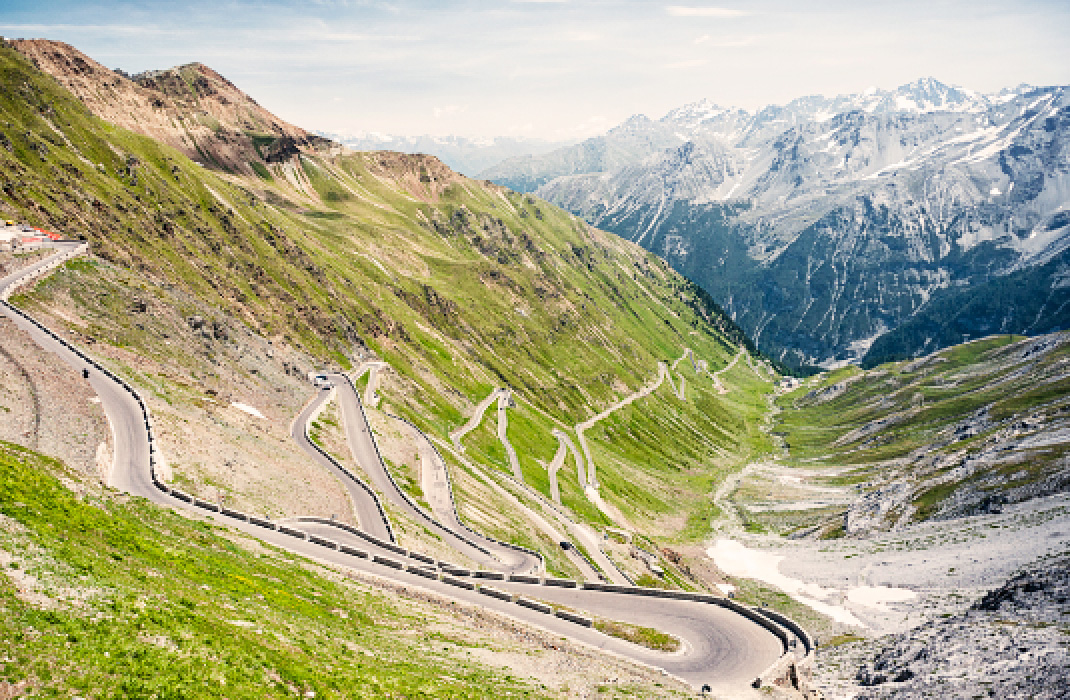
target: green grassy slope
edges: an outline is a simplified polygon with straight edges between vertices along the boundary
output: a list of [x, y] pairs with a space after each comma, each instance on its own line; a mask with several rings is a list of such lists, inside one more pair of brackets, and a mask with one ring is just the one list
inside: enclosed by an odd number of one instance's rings
[[[426, 610], [404, 609], [385, 595], [243, 538], [227, 538], [220, 530], [154, 507], [87, 486], [61, 464], [6, 443], [0, 443], [0, 554], [6, 563], [0, 574], [0, 685], [43, 697], [204, 698], [296, 697], [313, 691], [318, 698], [389, 697], [531, 697], [543, 694], [538, 688], [463, 658], [466, 644], [448, 630], [448, 614], [429, 626]], [[78, 494], [66, 488], [59, 479], [79, 485]]]
[[853, 367], [824, 375], [777, 400], [781, 410], [773, 428], [784, 440], [791, 454], [784, 462], [807, 469], [840, 467], [844, 470], [828, 481], [831, 486], [859, 485], [868, 492], [895, 482], [910, 486], [887, 516], [887, 522], [923, 520], [990, 511], [1009, 503], [1070, 489], [1070, 474], [1066, 467], [1070, 444], [1065, 436], [1070, 408], [1070, 338], [1064, 333], [1030, 339], [1011, 336], [995, 336], [953, 347], [914, 362], [888, 363], [868, 372]]
[[[510, 385], [529, 414], [519, 413], [509, 430], [534, 487], [547, 488], [537, 462], [553, 454], [552, 425], [570, 427], [652, 379], [657, 361], [676, 358], [689, 346], [714, 369], [724, 365], [747, 339], [708, 297], [654, 256], [539, 200], [458, 176], [428, 157], [393, 154], [303, 155], [271, 167], [271, 180], [222, 174], [199, 167], [175, 151], [92, 117], [81, 103], [9, 48], [0, 47], [0, 164], [0, 212], [91, 241], [96, 261], [72, 265], [23, 303], [55, 316], [87, 339], [120, 347], [143, 364], [141, 383], [167, 384], [160, 374], [188, 372], [195, 383], [223, 377], [217, 347], [173, 342], [173, 323], [196, 313], [221, 330], [222, 342], [245, 333], [261, 336], [323, 362], [347, 367], [370, 352], [390, 362], [400, 381], [384, 390], [385, 406], [441, 439], [464, 420], [465, 411], [495, 386]], [[705, 412], [723, 410], [699, 394], [676, 407], [674, 439], [650, 455], [629, 446], [602, 445], [623, 475], [649, 471], [684, 496], [680, 502], [699, 510], [714, 473], [739, 465], [751, 451], [742, 422], [707, 419]], [[726, 451], [706, 475], [695, 447], [713, 439]], [[657, 521], [665, 500], [632, 502], [629, 510]], [[152, 314], [131, 315], [140, 298], [149, 297]], [[484, 439], [487, 463], [494, 466], [494, 444]], [[667, 532], [697, 521], [691, 512]], [[641, 401], [630, 420], [645, 422]], [[575, 489], [563, 479], [567, 498], [575, 502]], [[603, 481], [613, 493], [623, 494], [624, 486]], [[230, 372], [255, 372], [256, 367], [230, 368]]]

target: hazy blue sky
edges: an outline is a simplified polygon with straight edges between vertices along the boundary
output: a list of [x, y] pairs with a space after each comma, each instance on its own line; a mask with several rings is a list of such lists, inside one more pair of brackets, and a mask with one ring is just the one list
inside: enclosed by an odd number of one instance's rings
[[806, 94], [856, 92], [869, 86], [892, 87], [926, 75], [984, 92], [1023, 82], [1038, 84], [1070, 84], [1070, 3], [1065, 0], [852, 0], [724, 2], [593, 0], [456, 1], [378, 0], [131, 2], [118, 1], [0, 0], [0, 36], [45, 37], [70, 42], [107, 66], [133, 72], [199, 60], [214, 67], [275, 113], [306, 128], [341, 132], [374, 131], [405, 134], [517, 135], [560, 139], [591, 135], [639, 112], [657, 118], [670, 108], [706, 97], [720, 103], [752, 108]]

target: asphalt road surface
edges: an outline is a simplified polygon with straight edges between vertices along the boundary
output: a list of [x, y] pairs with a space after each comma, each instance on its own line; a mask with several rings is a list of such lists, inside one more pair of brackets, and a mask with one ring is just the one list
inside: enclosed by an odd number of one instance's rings
[[307, 427], [311, 418], [330, 396], [330, 388], [323, 388], [298, 416], [291, 426], [291, 436], [313, 461], [337, 477], [347, 490], [352, 500], [358, 522], [362, 530], [381, 539], [393, 540], [388, 524], [374, 497], [348, 474], [314, 447], [307, 436]]
[[351, 382], [344, 375], [332, 373], [326, 376], [336, 390], [338, 403], [341, 409], [343, 425], [352, 454], [377, 489], [382, 494], [396, 507], [417, 521], [422, 522], [447, 544], [473, 561], [489, 569], [511, 572], [533, 572], [541, 563], [537, 557], [509, 548], [465, 530], [458, 521], [446, 525], [436, 520], [429, 514], [406, 499], [396, 484], [390, 477], [375, 445], [371, 430], [357, 394]]
[[[78, 355], [3, 305], [0, 312], [28, 333], [44, 349], [60, 357], [75, 372], [90, 369], [89, 381], [98, 394], [114, 435], [115, 453], [110, 483], [114, 487], [184, 513], [196, 514], [249, 534], [263, 541], [309, 557], [438, 593], [453, 599], [490, 609], [570, 639], [603, 649], [634, 661], [657, 667], [699, 688], [706, 683], [715, 690], [736, 695], [747, 691], [747, 684], [778, 659], [783, 649], [775, 635], [745, 617], [718, 606], [694, 602], [504, 581], [487, 581], [491, 587], [532, 598], [555, 601], [604, 618], [654, 627], [681, 639], [681, 650], [671, 653], [653, 651], [562, 619], [441, 580], [425, 577], [242, 520], [199, 509], [158, 489], [151, 480], [148, 431], [137, 400], [119, 384], [88, 365]], [[348, 432], [356, 430], [351, 446], [361, 466], [375, 465], [368, 450], [375, 447], [352, 388], [347, 392], [337, 385]], [[322, 531], [324, 537], [368, 551], [368, 542], [339, 528], [302, 523], [306, 530]], [[21, 273], [0, 280], [1, 294]], [[382, 557], [403, 561], [402, 555], [386, 552]], [[72, 252], [70, 246], [57, 245], [62, 254]], [[390, 494], [389, 485], [376, 483], [384, 493]], [[407, 565], [418, 563], [409, 558]]]

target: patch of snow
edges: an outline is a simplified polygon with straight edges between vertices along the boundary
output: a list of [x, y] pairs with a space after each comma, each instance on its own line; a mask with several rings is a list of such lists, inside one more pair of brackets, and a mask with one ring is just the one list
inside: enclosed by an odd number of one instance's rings
[[256, 408], [247, 404], [239, 402], [232, 402], [231, 406], [256, 417], [266, 420], [266, 417]]
[[848, 601], [869, 607], [880, 609], [887, 609], [887, 604], [906, 602], [917, 598], [917, 594], [911, 590], [886, 586], [862, 586], [848, 590], [847, 595]]
[[865, 625], [856, 617], [851, 612], [840, 606], [834, 605], [810, 598], [804, 595], [792, 595], [796, 600], [827, 616], [840, 623], [864, 627]]
[[749, 550], [742, 544], [733, 540], [719, 539], [706, 552], [722, 571], [728, 575], [755, 579], [776, 587], [800, 602], [842, 623], [864, 627], [865, 625], [847, 609], [840, 606], [827, 603], [821, 600], [833, 595], [842, 598], [842, 594], [835, 589], [823, 587], [786, 576], [779, 571], [779, 563], [786, 557], [758, 550]]
[[895, 97], [897, 109], [905, 111], [921, 111], [917, 103], [910, 97], [900, 95]]
[[907, 603], [917, 598], [917, 593], [906, 588], [878, 585], [862, 585], [848, 588], [826, 587], [783, 574], [780, 570], [780, 564], [786, 557], [782, 555], [760, 550], [749, 549], [737, 541], [720, 538], [707, 550], [707, 554], [722, 571], [728, 575], [754, 579], [778, 588], [799, 602], [841, 623], [863, 627], [867, 626], [844, 605], [849, 604], [889, 612], [887, 605]]
[[995, 197], [995, 196], [999, 196], [1002, 194], [1000, 189], [996, 187], [994, 187], [990, 189], [989, 195]]

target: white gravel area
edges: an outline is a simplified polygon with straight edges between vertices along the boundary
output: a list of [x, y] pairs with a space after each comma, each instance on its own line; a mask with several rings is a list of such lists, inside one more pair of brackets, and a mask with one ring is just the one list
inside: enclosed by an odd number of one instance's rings
[[756, 579], [773, 586], [838, 621], [862, 626], [867, 635], [900, 631], [942, 613], [960, 611], [979, 596], [1040, 557], [1070, 550], [1070, 495], [1062, 494], [1008, 506], [1002, 513], [923, 523], [894, 532], [878, 533], [863, 539], [792, 541], [768, 536], [734, 533], [731, 539], [716, 540], [707, 553], [727, 575]]

